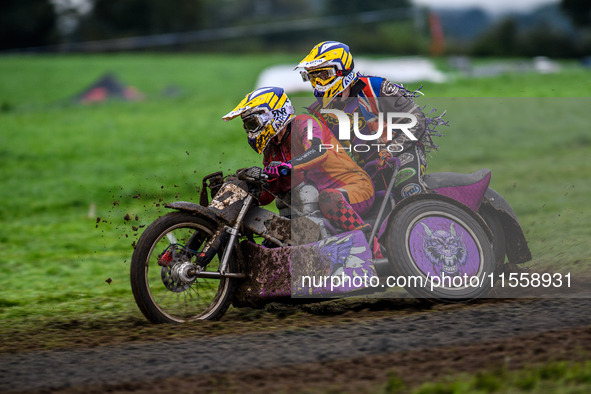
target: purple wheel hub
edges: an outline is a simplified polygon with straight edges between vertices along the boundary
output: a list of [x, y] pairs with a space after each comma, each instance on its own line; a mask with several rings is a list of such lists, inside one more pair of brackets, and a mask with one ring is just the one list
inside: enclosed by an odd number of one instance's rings
[[448, 276], [453, 277], [458, 276], [470, 278], [471, 276], [478, 275], [483, 262], [481, 248], [476, 237], [462, 221], [448, 214], [440, 212], [433, 212], [422, 215], [411, 223], [406, 238], [408, 255], [421, 272], [429, 276]]

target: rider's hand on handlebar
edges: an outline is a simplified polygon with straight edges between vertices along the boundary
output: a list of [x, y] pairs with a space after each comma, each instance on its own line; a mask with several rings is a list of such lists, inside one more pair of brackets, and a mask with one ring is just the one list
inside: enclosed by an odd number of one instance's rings
[[237, 173], [238, 177], [243, 180], [250, 181], [266, 181], [269, 177], [264, 173], [262, 168], [255, 166], [243, 169]]
[[287, 162], [273, 161], [269, 165], [265, 167], [263, 171], [269, 178], [269, 179], [273, 179], [278, 178], [282, 176], [286, 176], [291, 174], [292, 167], [291, 163]]

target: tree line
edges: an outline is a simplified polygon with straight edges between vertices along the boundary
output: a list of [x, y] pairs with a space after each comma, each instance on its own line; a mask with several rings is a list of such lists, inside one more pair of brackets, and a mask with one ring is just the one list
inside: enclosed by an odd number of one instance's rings
[[[410, 0], [365, 0], [361, 2], [353, 0], [307, 0], [295, 2], [288, 0], [152, 0], [1, 0], [0, 8], [0, 50], [48, 46], [66, 43], [115, 39], [120, 38], [211, 30], [234, 26], [249, 26], [309, 19], [312, 24], [308, 30], [263, 33], [247, 37], [219, 39], [214, 43], [183, 43], [164, 50], [233, 51], [268, 51], [305, 50], [318, 37], [343, 41], [356, 48], [356, 52], [408, 55], [429, 53], [431, 38], [429, 27], [429, 10], [414, 8]], [[572, 22], [576, 30], [569, 32], [558, 30], [543, 24], [523, 29], [512, 16], [500, 20], [468, 40], [455, 40], [452, 33], [446, 43], [445, 53], [487, 56], [520, 56], [543, 55], [558, 57], [576, 57], [591, 54], [591, 2], [587, 0], [561, 0], [560, 9]], [[340, 15], [342, 22], [337, 25], [324, 26], [327, 17]], [[393, 18], [378, 18], [387, 14]]]

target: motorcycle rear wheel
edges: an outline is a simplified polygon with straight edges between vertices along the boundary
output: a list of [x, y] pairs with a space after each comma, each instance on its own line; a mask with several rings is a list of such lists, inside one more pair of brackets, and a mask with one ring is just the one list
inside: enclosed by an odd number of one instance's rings
[[[173, 212], [161, 217], [148, 226], [138, 241], [132, 256], [130, 272], [131, 287], [137, 305], [146, 318], [153, 323], [181, 323], [194, 320], [217, 320], [225, 313], [229, 306], [236, 286], [236, 279], [224, 278], [215, 279], [209, 278], [197, 278], [192, 281], [182, 281], [177, 274], [180, 265], [194, 262], [197, 255], [216, 231], [216, 224], [198, 216], [184, 212]], [[219, 264], [223, 250], [206, 266], [205, 271], [218, 272]], [[231, 272], [236, 272], [236, 260], [231, 255], [227, 269]]]
[[495, 258], [492, 245], [480, 223], [468, 210], [439, 198], [414, 201], [404, 206], [391, 218], [386, 236], [387, 256], [393, 270], [397, 276], [402, 276], [409, 285], [405, 287], [410, 294], [418, 298], [458, 302], [474, 299], [485, 296], [492, 286], [492, 280], [495, 275]]

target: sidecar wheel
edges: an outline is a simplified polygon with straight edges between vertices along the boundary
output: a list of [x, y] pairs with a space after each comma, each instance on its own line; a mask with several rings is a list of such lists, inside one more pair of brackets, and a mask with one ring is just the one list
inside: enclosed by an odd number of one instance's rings
[[468, 210], [441, 199], [423, 199], [405, 205], [391, 218], [386, 235], [387, 256], [395, 275], [404, 277], [407, 291], [414, 297], [453, 301], [467, 300], [482, 297], [491, 287], [491, 281], [495, 274], [495, 258], [492, 246], [484, 229]]
[[[196, 255], [213, 235], [217, 226], [204, 218], [185, 212], [173, 212], [161, 217], [148, 226], [140, 238], [132, 255], [130, 277], [132, 290], [138, 307], [147, 319], [154, 323], [181, 323], [197, 319], [212, 320], [219, 319], [229, 307], [234, 291], [236, 279], [221, 278], [217, 279], [207, 278], [197, 278], [191, 281], [179, 280], [178, 267], [195, 261]], [[206, 271], [216, 272], [218, 269], [221, 252], [206, 266]], [[228, 268], [232, 272], [236, 272], [236, 260], [231, 255]]]

